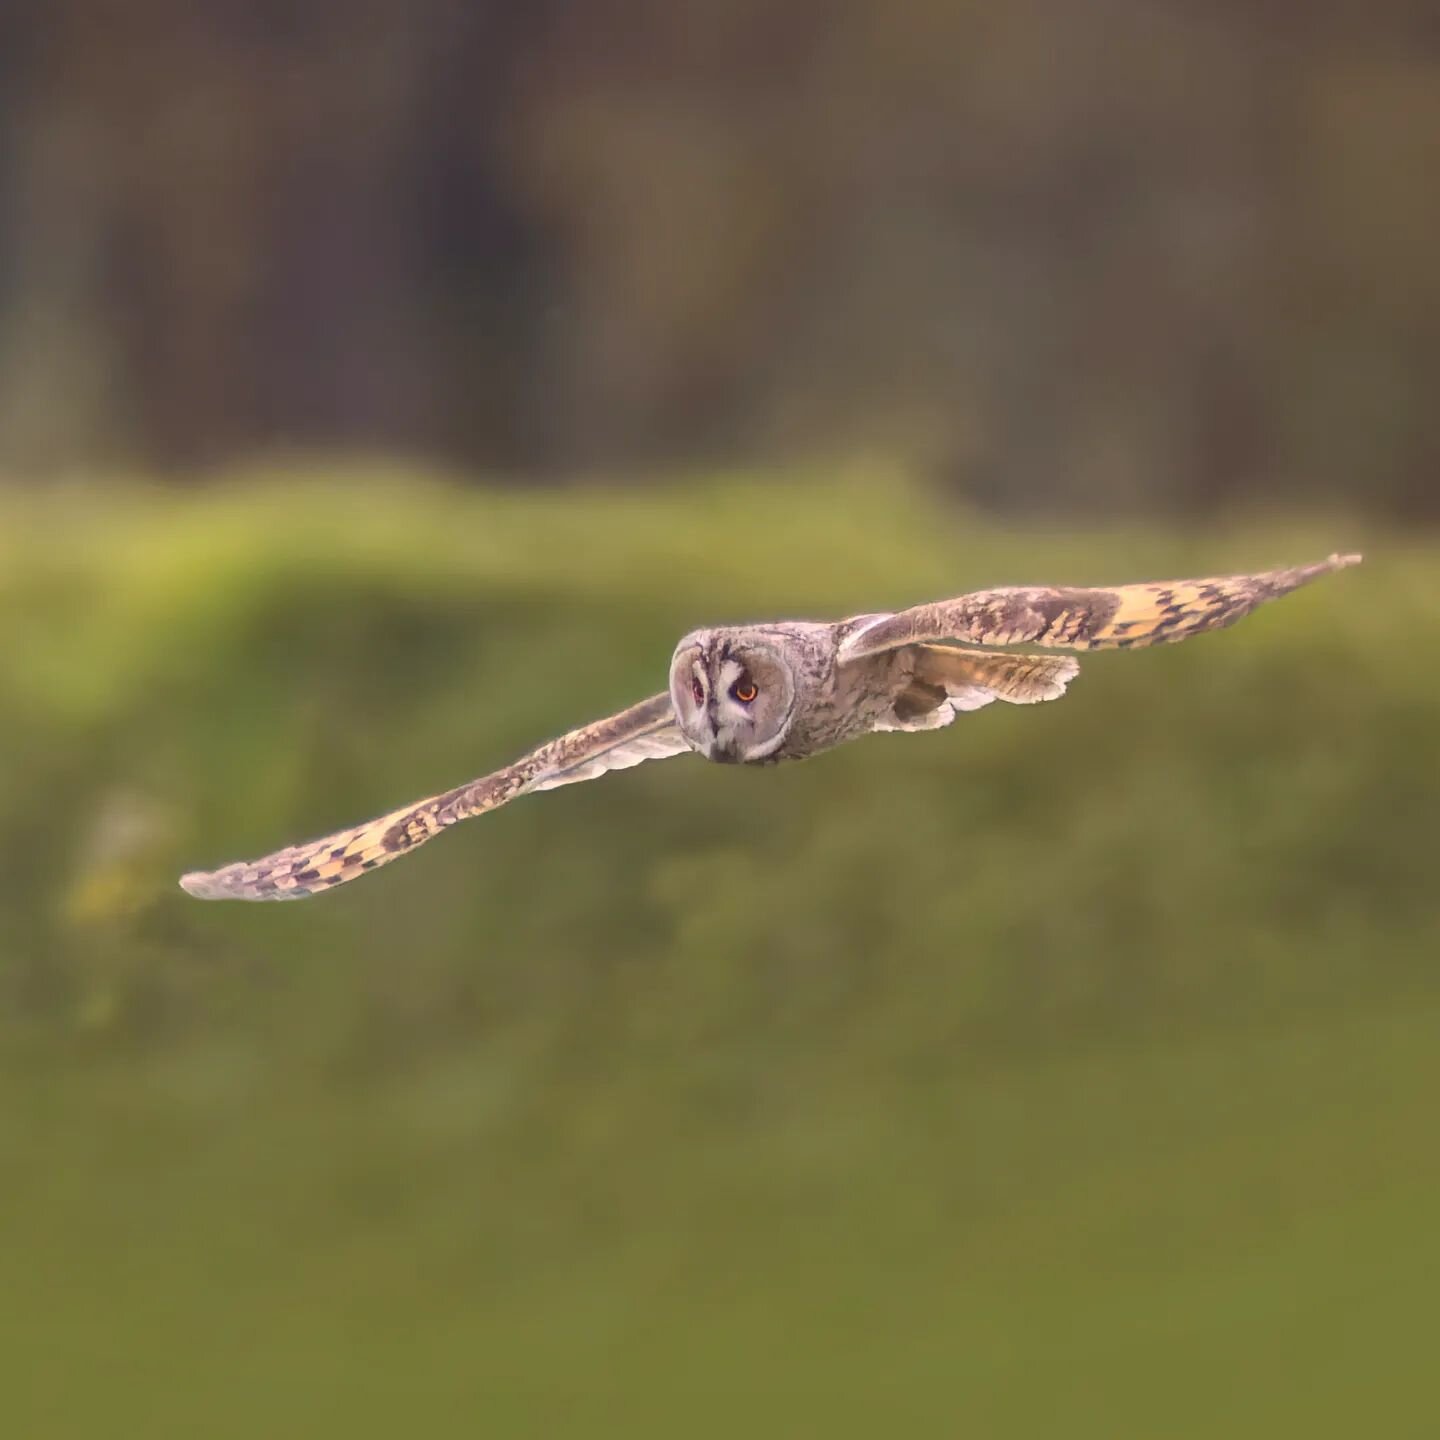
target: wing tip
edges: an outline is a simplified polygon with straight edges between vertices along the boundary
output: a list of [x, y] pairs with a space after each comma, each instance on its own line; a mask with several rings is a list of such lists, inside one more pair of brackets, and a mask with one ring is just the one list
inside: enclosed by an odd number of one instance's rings
[[228, 892], [219, 878], [222, 872], [193, 871], [182, 875], [178, 881], [179, 887], [194, 898], [210, 900], [227, 898]]
[[185, 892], [195, 898], [208, 901], [288, 901], [306, 898], [321, 890], [300, 884], [290, 877], [256, 879], [254, 870], [238, 865], [211, 872], [189, 872], [181, 876], [178, 883]]
[[1358, 552], [1334, 552], [1323, 560], [1300, 567], [1293, 573], [1293, 587], [1297, 586], [1361, 564], [1364, 557]]

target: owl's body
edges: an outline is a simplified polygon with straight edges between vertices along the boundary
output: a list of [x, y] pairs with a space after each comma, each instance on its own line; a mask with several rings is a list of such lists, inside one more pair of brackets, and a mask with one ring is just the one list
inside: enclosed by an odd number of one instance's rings
[[894, 613], [859, 616], [836, 622], [792, 621], [699, 630], [683, 638], [672, 656], [669, 688], [621, 713], [561, 736], [495, 773], [347, 830], [264, 857], [182, 877], [181, 886], [199, 898], [292, 899], [332, 887], [397, 858], [455, 823], [525, 795], [589, 779], [646, 761], [693, 751], [714, 762], [759, 765], [806, 758], [872, 732], [941, 729], [961, 713], [998, 701], [1027, 705], [1058, 698], [1079, 669], [1074, 657], [967, 648], [974, 645], [1035, 645], [1075, 650], [1134, 648], [1172, 642], [1231, 624], [1260, 604], [1360, 558], [1334, 555], [1318, 564], [1250, 575], [1095, 589], [1021, 587], [979, 592]]
[[[715, 762], [759, 764], [807, 758], [873, 732], [936, 729], [951, 722], [956, 714], [999, 700], [1022, 704], [1056, 698], [1079, 668], [1073, 657], [1022, 655], [932, 644], [908, 644], [847, 657], [844, 646], [880, 616], [865, 616], [838, 623], [796, 621], [695, 631], [679, 643], [672, 664], [671, 700], [681, 734], [694, 751]], [[753, 701], [740, 701], [728, 693], [741, 673], [761, 682]]]

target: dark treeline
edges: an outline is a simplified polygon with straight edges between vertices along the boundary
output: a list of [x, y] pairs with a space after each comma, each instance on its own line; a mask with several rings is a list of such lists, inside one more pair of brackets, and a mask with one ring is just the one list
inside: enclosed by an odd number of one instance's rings
[[154, 464], [181, 475], [276, 445], [392, 448], [527, 475], [863, 451], [904, 457], [981, 500], [1013, 506], [1204, 511], [1234, 496], [1340, 498], [1411, 516], [1440, 513], [1440, 182], [1440, 14], [1431, 0], [1105, 0], [875, 4], [870, 0], [523, 0], [47, 0], [0, 13], [0, 464], [15, 474], [45, 475], [80, 464]]

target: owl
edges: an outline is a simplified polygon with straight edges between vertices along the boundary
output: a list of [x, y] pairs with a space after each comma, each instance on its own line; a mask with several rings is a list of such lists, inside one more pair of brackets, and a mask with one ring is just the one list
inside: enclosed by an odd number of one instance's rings
[[696, 630], [680, 641], [671, 660], [668, 689], [623, 711], [553, 739], [496, 772], [348, 829], [250, 861], [184, 875], [179, 883], [191, 895], [206, 899], [287, 900], [326, 891], [402, 856], [459, 821], [489, 812], [517, 798], [591, 779], [647, 761], [692, 753], [718, 763], [763, 765], [809, 757], [871, 732], [934, 730], [995, 701], [1023, 705], [1057, 699], [1078, 672], [1074, 657], [971, 647], [1029, 645], [1066, 650], [1127, 649], [1170, 643], [1233, 623], [1263, 603], [1360, 559], [1354, 555], [1336, 555], [1311, 565], [1246, 575], [1100, 588], [1015, 587], [985, 590], [892, 613], [867, 614], [833, 622], [788, 621]]

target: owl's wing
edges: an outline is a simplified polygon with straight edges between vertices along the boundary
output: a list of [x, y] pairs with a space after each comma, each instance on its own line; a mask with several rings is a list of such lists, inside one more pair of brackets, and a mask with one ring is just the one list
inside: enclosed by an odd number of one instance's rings
[[950, 640], [990, 645], [1031, 644], [1081, 650], [1140, 647], [1179, 641], [1201, 632], [1230, 625], [1263, 603], [1333, 571], [1358, 563], [1360, 555], [1335, 555], [1315, 564], [1254, 574], [1129, 585], [1113, 588], [1011, 587], [978, 592], [889, 614], [862, 616], [848, 622], [837, 652], [841, 663], [916, 642]]
[[248, 862], [236, 862], [215, 871], [184, 874], [179, 883], [191, 895], [205, 899], [282, 900], [302, 898], [344, 883], [397, 858], [459, 821], [497, 808], [518, 797], [590, 779], [649, 760], [677, 755], [689, 749], [675, 721], [669, 693], [658, 694], [620, 713], [554, 739], [500, 770], [439, 795], [410, 804], [364, 824]]
[[909, 663], [910, 680], [895, 697], [893, 714], [874, 724], [877, 730], [932, 730], [950, 724], [958, 713], [976, 710], [998, 700], [1011, 704], [1035, 704], [1059, 698], [1080, 669], [1077, 659], [1068, 655], [1042, 655], [979, 650], [940, 644], [912, 644], [900, 648]]

